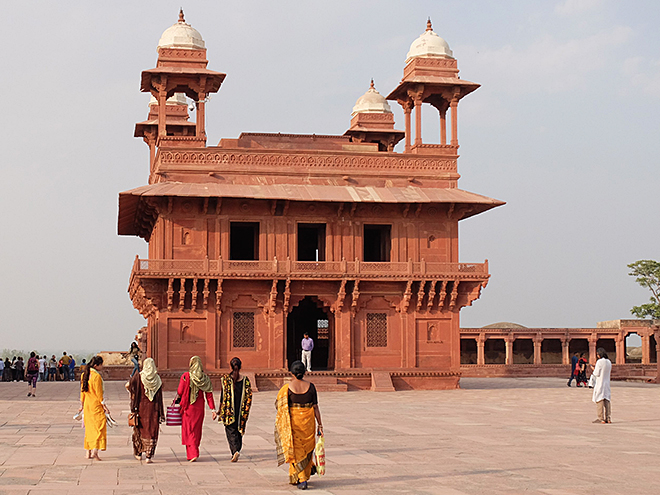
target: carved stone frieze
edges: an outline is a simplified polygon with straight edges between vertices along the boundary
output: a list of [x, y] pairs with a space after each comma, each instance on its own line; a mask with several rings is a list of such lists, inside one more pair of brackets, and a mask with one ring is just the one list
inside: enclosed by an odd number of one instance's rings
[[[165, 151], [161, 150], [158, 159], [158, 164], [204, 164], [211, 165], [216, 164], [225, 167], [246, 167], [303, 166], [310, 169], [339, 168], [349, 168], [353, 170], [420, 170], [456, 172], [457, 168], [457, 162], [456, 158], [413, 157], [402, 155], [394, 157], [390, 156], [359, 156], [320, 154], [261, 152], [240, 150], [216, 152], [212, 151]], [[442, 149], [443, 154], [448, 152], [454, 153], [453, 149]]]

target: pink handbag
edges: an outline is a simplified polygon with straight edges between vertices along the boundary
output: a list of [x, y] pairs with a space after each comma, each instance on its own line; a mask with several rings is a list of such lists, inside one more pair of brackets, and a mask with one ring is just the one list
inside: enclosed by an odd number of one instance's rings
[[167, 407], [166, 416], [166, 426], [182, 426], [182, 419], [180, 407], [179, 405], [173, 405]]

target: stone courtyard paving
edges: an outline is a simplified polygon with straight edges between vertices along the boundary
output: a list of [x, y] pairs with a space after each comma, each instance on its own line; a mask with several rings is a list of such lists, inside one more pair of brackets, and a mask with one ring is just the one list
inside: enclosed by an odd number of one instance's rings
[[[529, 493], [542, 494], [627, 494], [660, 493], [660, 387], [635, 383], [613, 383], [613, 425], [592, 424], [596, 411], [588, 389], [567, 388], [563, 379], [524, 378], [520, 379], [462, 379], [463, 390], [437, 391], [319, 393], [327, 444], [327, 476], [313, 477], [309, 487], [317, 494], [376, 494], [427, 493], [452, 495]], [[241, 459], [237, 464], [230, 463], [223, 427], [206, 417], [200, 462], [188, 464], [176, 428], [163, 426], [154, 464], [135, 461], [130, 446], [130, 428], [125, 426], [128, 403], [123, 383], [109, 381], [106, 385], [109, 406], [120, 427], [108, 431], [108, 449], [100, 462], [85, 460], [82, 445], [83, 429], [71, 418], [79, 406], [77, 383], [39, 383], [37, 399], [27, 398], [26, 384], [0, 383], [0, 493], [57, 495], [72, 494], [277, 494], [298, 492], [287, 484], [286, 466], [276, 468], [273, 434], [275, 392], [256, 392]], [[166, 393], [166, 403], [174, 394]]]

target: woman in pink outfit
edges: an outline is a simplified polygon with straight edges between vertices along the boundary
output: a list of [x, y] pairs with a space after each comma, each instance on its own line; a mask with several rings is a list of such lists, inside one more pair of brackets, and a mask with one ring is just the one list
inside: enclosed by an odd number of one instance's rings
[[197, 356], [193, 356], [190, 361], [189, 372], [184, 373], [180, 380], [175, 401], [180, 401], [182, 420], [182, 445], [186, 446], [187, 459], [192, 463], [199, 458], [199, 446], [201, 441], [204, 416], [204, 395], [209, 406], [215, 413], [215, 407], [210, 378], [203, 371], [201, 359]]

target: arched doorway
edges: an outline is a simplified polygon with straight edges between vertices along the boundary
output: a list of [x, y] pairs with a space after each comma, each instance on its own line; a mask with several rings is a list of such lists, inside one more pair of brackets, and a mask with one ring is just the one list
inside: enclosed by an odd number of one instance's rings
[[314, 349], [312, 353], [312, 371], [334, 369], [334, 350], [332, 345], [334, 333], [333, 323], [329, 310], [318, 298], [311, 296], [306, 296], [290, 312], [287, 319], [287, 369], [295, 361], [301, 359], [301, 341], [305, 332], [314, 340]]

